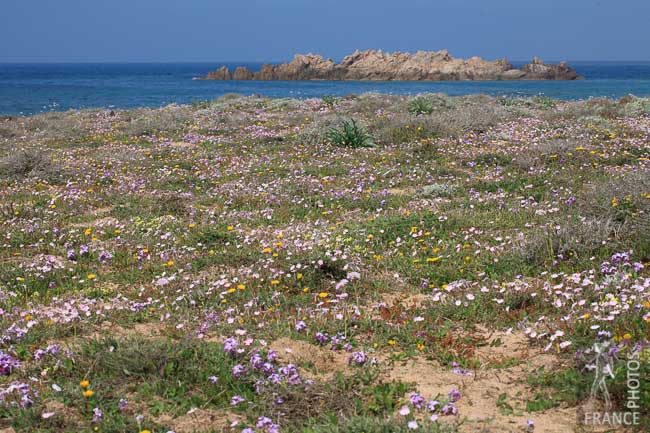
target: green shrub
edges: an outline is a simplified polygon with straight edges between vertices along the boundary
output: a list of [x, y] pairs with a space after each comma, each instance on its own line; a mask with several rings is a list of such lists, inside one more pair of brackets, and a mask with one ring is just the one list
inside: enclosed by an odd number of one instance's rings
[[338, 100], [339, 99], [334, 96], [328, 95], [322, 97], [322, 100], [327, 106], [331, 108], [335, 106]]
[[431, 101], [422, 97], [417, 97], [409, 102], [408, 106], [408, 110], [411, 114], [418, 115], [431, 114], [434, 109], [433, 105]]
[[355, 120], [352, 119], [348, 120], [344, 120], [339, 128], [330, 128], [326, 136], [329, 142], [338, 146], [343, 147], [361, 148], [362, 147], [374, 147], [373, 137], [367, 133], [365, 129], [358, 125]]

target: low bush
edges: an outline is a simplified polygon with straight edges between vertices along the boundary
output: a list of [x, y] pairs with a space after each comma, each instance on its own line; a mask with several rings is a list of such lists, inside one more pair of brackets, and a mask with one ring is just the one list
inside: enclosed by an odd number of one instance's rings
[[417, 116], [427, 114], [431, 114], [434, 109], [432, 102], [428, 100], [423, 97], [418, 97], [411, 100], [408, 105], [408, 111], [412, 114]]
[[623, 109], [623, 113], [627, 116], [650, 115], [650, 98], [645, 98], [631, 97], [631, 100], [624, 105]]
[[367, 133], [365, 129], [357, 124], [355, 120], [351, 119], [349, 120], [344, 120], [338, 128], [331, 128], [327, 133], [327, 138], [330, 143], [342, 147], [350, 147], [354, 148], [369, 147], [374, 147], [373, 137]]
[[32, 177], [42, 179], [51, 182], [58, 180], [64, 173], [62, 168], [53, 162], [48, 154], [40, 150], [27, 148], [20, 150], [0, 160], [0, 178], [17, 179]]
[[179, 131], [192, 120], [192, 109], [188, 106], [183, 106], [171, 105], [160, 109], [144, 109], [127, 112], [133, 117], [125, 119], [126, 123], [121, 127], [121, 131], [127, 135], [134, 136], [138, 136], [149, 135], [163, 132], [172, 133]]

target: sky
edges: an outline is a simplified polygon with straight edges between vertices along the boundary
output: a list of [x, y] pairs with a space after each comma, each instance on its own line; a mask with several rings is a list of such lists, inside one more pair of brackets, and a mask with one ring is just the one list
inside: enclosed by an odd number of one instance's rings
[[284, 61], [291, 59], [295, 53], [314, 52], [337, 60], [357, 49], [381, 49], [386, 51], [449, 50], [454, 57], [480, 56], [489, 59], [529, 60], [535, 55], [547, 60], [650, 60], [650, 0], [294, 0], [0, 0], [0, 62], [239, 62]]

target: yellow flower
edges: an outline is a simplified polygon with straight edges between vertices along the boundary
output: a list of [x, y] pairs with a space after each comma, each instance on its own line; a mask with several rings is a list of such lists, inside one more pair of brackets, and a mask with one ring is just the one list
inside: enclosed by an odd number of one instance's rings
[[304, 287], [302, 291], [304, 292], [302, 293], [307, 293], [311, 290], [307, 287]]
[[140, 431], [140, 433], [151, 433], [151, 431], [147, 430], [144, 430]]
[[271, 248], [267, 247], [268, 248], [265, 248], [261, 251], [264, 253], [270, 253], [272, 251]]
[[271, 283], [271, 285], [276, 285], [280, 283], [280, 281], [278, 280], [273, 280], [269, 283]]
[[197, 225], [194, 223], [190, 223], [188, 226], [190, 229], [195, 227]]
[[632, 337], [632, 335], [628, 333], [627, 333], [623, 335], [623, 338], [627, 340], [631, 339]]
[[245, 290], [246, 286], [243, 284], [238, 284], [237, 287], [237, 289], [241, 290]]
[[227, 290], [227, 294], [228, 293], [230, 294], [235, 292], [236, 290], [233, 288], [231, 288]]
[[319, 296], [319, 298], [323, 299], [329, 296], [330, 295], [326, 292], [320, 292], [318, 296]]
[[232, 225], [228, 225], [230, 226], [227, 226], [227, 230], [230, 231], [234, 230], [234, 227]]
[[613, 207], [617, 207], [618, 203], [618, 201], [616, 197], [614, 196], [611, 201], [612, 208]]
[[88, 236], [92, 233], [92, 228], [87, 228], [84, 232], [85, 235]]
[[95, 394], [95, 392], [89, 389], [88, 389], [84, 391], [83, 392], [84, 397], [90, 398], [91, 397]]
[[96, 274], [90, 273], [92, 274], [88, 274], [87, 277], [88, 280], [94, 280], [97, 276]]
[[388, 339], [388, 344], [392, 346], [396, 344], [396, 340], [392, 339], [390, 339], [389, 341]]
[[91, 383], [87, 380], [83, 380], [79, 383], [80, 387], [84, 388], [88, 388], [88, 387], [90, 384]]

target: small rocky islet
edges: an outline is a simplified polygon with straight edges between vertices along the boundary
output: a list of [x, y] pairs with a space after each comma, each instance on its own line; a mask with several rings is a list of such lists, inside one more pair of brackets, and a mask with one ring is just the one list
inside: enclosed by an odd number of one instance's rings
[[347, 56], [339, 63], [316, 54], [296, 54], [291, 62], [280, 64], [264, 64], [259, 71], [253, 71], [241, 65], [232, 71], [225, 65], [198, 79], [211, 80], [249, 80], [272, 81], [343, 80], [376, 81], [452, 81], [475, 80], [479, 81], [500, 80], [575, 80], [583, 78], [565, 62], [554, 64], [547, 64], [536, 57], [529, 63], [517, 69], [506, 59], [490, 61], [477, 57], [462, 59], [452, 57], [447, 50], [435, 51], [419, 51], [413, 54], [397, 52], [389, 53], [378, 50], [357, 51]]

